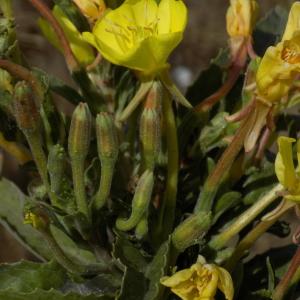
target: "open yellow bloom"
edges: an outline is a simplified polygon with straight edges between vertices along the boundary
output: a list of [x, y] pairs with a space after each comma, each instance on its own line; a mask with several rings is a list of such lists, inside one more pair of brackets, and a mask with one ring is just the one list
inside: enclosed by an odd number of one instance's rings
[[86, 32], [82, 35], [88, 42], [95, 46], [104, 57], [112, 63], [140, 71], [145, 75], [154, 75], [163, 69], [167, 67], [167, 60], [170, 54], [183, 38], [183, 34], [187, 21], [187, 9], [182, 0], [162, 0], [158, 5], [155, 0], [126, 0], [121, 6], [114, 10], [109, 11], [103, 18], [98, 21], [93, 29], [93, 33]]
[[292, 143], [296, 141], [295, 139], [287, 137], [278, 137], [278, 143], [279, 151], [276, 158], [275, 165], [275, 171], [278, 179], [281, 184], [286, 188], [289, 194], [284, 197], [288, 200], [296, 201], [300, 201], [300, 175], [299, 171], [300, 161], [300, 143], [298, 140], [297, 147], [297, 151], [298, 167], [296, 170], [293, 162]]
[[[80, 64], [85, 65], [89, 64], [94, 61], [94, 56], [92, 47], [83, 39], [80, 33], [72, 22], [68, 18], [58, 6], [54, 6], [53, 13], [55, 17], [61, 26], [70, 44], [71, 49], [74, 55]], [[52, 45], [62, 52], [62, 48], [59, 40], [55, 32], [52, 27], [47, 21], [43, 19], [39, 19], [38, 23], [44, 35], [49, 41]]]
[[81, 11], [89, 20], [93, 22], [97, 20], [102, 16], [106, 9], [106, 6], [104, 0], [73, 0], [78, 7]]
[[230, 5], [227, 11], [226, 19], [227, 23], [227, 30], [228, 34], [232, 37], [241, 36], [247, 37], [251, 35], [258, 15], [258, 5], [256, 0], [230, 0]]
[[198, 262], [187, 269], [182, 270], [169, 277], [163, 277], [161, 280], [161, 284], [171, 288], [172, 292], [177, 295], [184, 300], [213, 300], [216, 293], [219, 288], [224, 294], [227, 300], [233, 300], [234, 290], [232, 280], [230, 275], [225, 269], [213, 264], [207, 264], [203, 262]]
[[300, 72], [300, 2], [295, 2], [291, 9], [286, 29], [281, 42], [274, 47], [273, 46], [268, 48], [261, 62], [256, 75], [256, 80], [259, 96], [266, 100], [271, 102], [278, 101], [287, 94], [294, 79], [296, 74]]

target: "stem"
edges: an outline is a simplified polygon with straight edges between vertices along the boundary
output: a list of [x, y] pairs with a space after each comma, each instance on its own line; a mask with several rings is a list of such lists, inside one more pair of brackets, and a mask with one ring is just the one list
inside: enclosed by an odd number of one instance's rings
[[72, 173], [73, 177], [74, 191], [78, 211], [82, 213], [82, 214], [86, 216], [87, 220], [89, 220], [90, 215], [86, 197], [84, 179], [84, 159], [76, 158], [72, 158], [71, 161]]
[[163, 231], [162, 238], [166, 239], [169, 234], [172, 230], [174, 222], [176, 203], [177, 189], [179, 166], [179, 162], [178, 143], [177, 134], [176, 123], [173, 110], [171, 101], [168, 95], [163, 101], [163, 112], [166, 131], [168, 162], [167, 168], [168, 168], [166, 188], [159, 217], [159, 221], [158, 225], [159, 231]]
[[255, 118], [254, 108], [256, 107], [252, 106], [250, 114], [248, 118], [244, 120], [240, 127], [236, 133], [230, 145], [226, 149], [222, 155], [214, 169], [205, 182], [203, 190], [201, 191], [196, 204], [194, 211], [196, 213], [200, 211], [210, 211], [213, 204], [213, 201], [219, 187], [226, 177], [235, 159], [242, 148], [244, 143], [245, 138], [253, 124], [253, 118]]
[[4, 69], [14, 76], [19, 78], [20, 79], [24, 80], [29, 83], [33, 90], [41, 101], [44, 97], [43, 89], [38, 81], [33, 75], [30, 70], [22, 66], [9, 61], [8, 60], [0, 59], [0, 68]]
[[286, 203], [285, 207], [281, 204], [277, 207], [281, 210], [274, 217], [270, 218], [266, 218], [266, 220], [263, 220], [250, 231], [239, 243], [234, 252], [229, 260], [226, 265], [226, 269], [229, 271], [233, 270], [237, 262], [244, 256], [246, 251], [252, 247], [253, 245], [261, 235], [265, 233], [270, 227], [290, 209], [295, 206], [292, 204]]
[[300, 278], [300, 247], [298, 247], [297, 251], [292, 259], [289, 267], [288, 270], [277, 286], [274, 292], [272, 300], [281, 300], [283, 299], [285, 295], [291, 287], [299, 282]]
[[235, 235], [237, 234], [250, 223], [267, 207], [275, 200], [278, 198], [278, 192], [283, 191], [283, 187], [279, 184], [274, 187], [274, 188], [261, 198], [242, 214], [227, 228], [222, 232], [211, 240], [209, 246], [217, 250], [225, 246], [228, 241]]
[[99, 188], [96, 195], [95, 200], [95, 204], [96, 210], [100, 210], [105, 204], [110, 193], [114, 169], [115, 162], [111, 163], [103, 163], [101, 167], [101, 175]]
[[62, 28], [50, 9], [40, 0], [28, 0], [39, 12], [51, 25], [57, 36], [60, 41], [63, 51], [67, 64], [71, 71], [74, 71], [75, 69], [79, 69], [79, 65], [72, 51], [66, 36]]
[[234, 85], [239, 77], [241, 72], [243, 69], [246, 63], [247, 57], [247, 45], [243, 43], [236, 56], [234, 59], [232, 64], [228, 72], [228, 76], [226, 80], [222, 86], [214, 93], [210, 96], [205, 99], [193, 108], [197, 112], [204, 112], [209, 111], [212, 107], [214, 105], [222, 98], [227, 95]]

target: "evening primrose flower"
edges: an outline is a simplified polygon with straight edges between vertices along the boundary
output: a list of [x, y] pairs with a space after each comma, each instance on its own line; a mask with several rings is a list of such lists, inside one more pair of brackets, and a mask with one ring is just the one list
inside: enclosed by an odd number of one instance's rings
[[93, 22], [101, 18], [104, 13], [106, 9], [106, 6], [104, 0], [73, 0], [83, 14], [92, 22]]
[[163, 0], [158, 4], [153, 0], [126, 0], [121, 6], [114, 10], [109, 11], [105, 16], [96, 23], [92, 33], [86, 31], [83, 35], [84, 39], [93, 45], [106, 59], [115, 64], [127, 67], [131, 69], [139, 71], [145, 75], [155, 75], [168, 66], [167, 60], [171, 52], [179, 43], [182, 40], [187, 21], [187, 10], [185, 4], [180, 0]]
[[239, 37], [241, 36], [246, 37], [251, 36], [258, 14], [258, 5], [256, 0], [231, 0], [230, 5], [227, 11], [226, 19], [227, 23], [227, 30], [228, 34], [232, 37]]
[[287, 94], [295, 78], [296, 74], [300, 72], [300, 2], [295, 2], [292, 7], [289, 16], [286, 28], [281, 42], [275, 46], [272, 46], [268, 48], [259, 66], [256, 77], [257, 88], [259, 97], [269, 102], [273, 102], [278, 101]]
[[[71, 49], [78, 62], [83, 65], [87, 65], [94, 61], [94, 56], [92, 47], [83, 39], [80, 33], [75, 26], [58, 6], [54, 6], [53, 13], [55, 17], [61, 26], [70, 44]], [[39, 19], [38, 23], [40, 28], [45, 36], [49, 41], [52, 45], [62, 52], [62, 48], [59, 40], [55, 32], [52, 27], [47, 21], [43, 19]]]
[[197, 262], [188, 269], [185, 269], [177, 272], [173, 275], [169, 277], [165, 277], [161, 278], [161, 284], [170, 288], [172, 292], [184, 300], [213, 300], [218, 288], [222, 291], [225, 296], [227, 300], [233, 300], [234, 290], [232, 280], [230, 275], [225, 269], [213, 264], [206, 264], [204, 258], [200, 257]]
[[299, 171], [300, 161], [300, 143], [298, 140], [297, 147], [297, 154], [298, 166], [296, 170], [295, 168], [293, 160], [292, 145], [296, 140], [292, 138], [286, 137], [278, 137], [278, 143], [279, 151], [276, 157], [275, 166], [275, 171], [278, 179], [281, 184], [285, 187], [289, 194], [285, 196], [285, 199], [295, 201], [300, 201], [300, 179], [299, 175], [300, 175]]

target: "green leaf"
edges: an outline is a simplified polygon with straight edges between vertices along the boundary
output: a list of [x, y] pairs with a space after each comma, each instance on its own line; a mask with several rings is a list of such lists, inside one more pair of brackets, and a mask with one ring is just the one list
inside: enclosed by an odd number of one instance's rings
[[214, 207], [213, 216], [213, 223], [215, 223], [221, 216], [223, 214], [238, 203], [239, 203], [242, 196], [241, 193], [233, 191], [229, 192], [228, 192], [223, 195], [217, 201]]
[[84, 296], [79, 294], [73, 293], [64, 294], [58, 291], [52, 289], [48, 291], [38, 289], [30, 293], [17, 293], [14, 291], [7, 290], [5, 291], [0, 291], [0, 300], [112, 300], [113, 298], [108, 296], [104, 296], [90, 295]]
[[162, 298], [164, 291], [164, 287], [160, 283], [160, 279], [166, 274], [170, 259], [171, 245], [171, 237], [162, 244], [151, 262], [148, 266], [145, 275], [150, 281], [148, 290], [143, 300], [155, 300], [164, 299]]
[[0, 213], [0, 217], [1, 221], [13, 234], [16, 239], [20, 242], [30, 251], [36, 256], [41, 259], [51, 259], [52, 255], [45, 243], [41, 242], [43, 239], [40, 233], [34, 229], [29, 225], [25, 225], [23, 222], [23, 209], [24, 203], [27, 198], [19, 189], [15, 184], [11, 182], [6, 179], [2, 178], [0, 181], [0, 192], [1, 198]]
[[58, 288], [62, 286], [66, 278], [66, 274], [64, 270], [58, 264], [54, 262], [44, 263], [37, 263], [26, 261], [23, 261], [12, 264], [6, 264], [0, 265], [0, 291], [7, 290], [18, 292], [28, 293], [38, 289], [48, 290], [52, 288]]
[[119, 258], [123, 264], [127, 267], [128, 267], [137, 271], [143, 272], [145, 270], [147, 263], [145, 259], [139, 250], [136, 248], [134, 246], [131, 242], [124, 237], [120, 236], [119, 235], [116, 239], [113, 249], [113, 254], [115, 258]]
[[267, 257], [266, 262], [268, 273], [268, 289], [269, 291], [273, 291], [275, 287], [275, 275], [272, 267], [271, 262], [269, 257]]
[[132, 300], [143, 299], [143, 295], [144, 295], [147, 289], [147, 283], [146, 279], [143, 274], [135, 270], [130, 268], [126, 268], [124, 276], [120, 293], [116, 299], [119, 300]]

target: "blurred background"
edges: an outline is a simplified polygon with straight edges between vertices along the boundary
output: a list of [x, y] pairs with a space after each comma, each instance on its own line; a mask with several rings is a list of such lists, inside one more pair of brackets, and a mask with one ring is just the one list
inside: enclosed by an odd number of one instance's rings
[[[225, 16], [229, 0], [185, 0], [186, 3], [189, 8], [189, 22], [185, 34], [184, 40], [172, 55], [171, 60], [173, 68], [173, 75], [180, 83], [181, 88], [184, 89], [191, 84], [199, 72], [207, 67], [211, 59], [215, 57], [221, 47], [226, 47], [227, 43], [227, 38], [225, 20]], [[63, 59], [60, 53], [47, 42], [42, 36], [36, 23], [39, 16], [35, 10], [25, 0], [13, 0], [14, 4], [18, 38], [20, 43], [21, 48], [30, 65], [41, 68], [71, 84], [73, 83], [69, 76]], [[21, 258], [30, 258], [30, 256], [19, 243], [12, 238], [6, 229], [0, 226], [0, 262], [11, 262], [19, 260]], [[3, 169], [3, 175], [16, 182], [20, 182], [24, 174], [20, 173], [15, 163], [7, 157], [5, 157]], [[261, 9], [260, 14], [262, 16], [270, 9], [276, 5], [280, 5], [288, 8], [293, 1], [291, 0], [257, 0]], [[257, 251], [263, 251], [264, 248], [274, 244], [274, 238], [269, 238], [264, 241], [263, 248], [259, 241]], [[51, 5], [51, 1], [43, 0]]]

